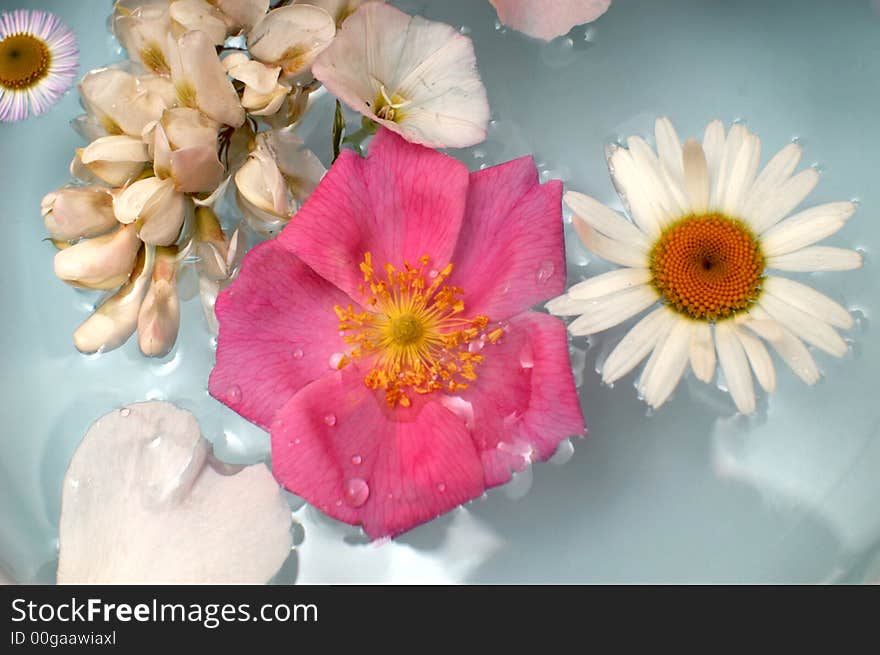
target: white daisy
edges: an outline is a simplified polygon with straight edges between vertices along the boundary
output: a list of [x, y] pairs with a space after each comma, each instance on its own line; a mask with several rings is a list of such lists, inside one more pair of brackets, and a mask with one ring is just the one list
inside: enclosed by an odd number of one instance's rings
[[788, 216], [814, 188], [820, 175], [812, 167], [793, 175], [802, 151], [795, 142], [785, 147], [758, 174], [761, 140], [738, 123], [727, 134], [720, 120], [708, 124], [702, 144], [690, 138], [682, 145], [669, 119], [661, 118], [656, 123], [657, 154], [641, 137], [630, 137], [626, 148], [613, 146], [607, 156], [613, 180], [631, 221], [586, 195], [568, 191], [564, 200], [574, 213], [574, 226], [587, 248], [602, 258], [625, 267], [583, 281], [546, 305], [556, 315], [581, 315], [568, 326], [573, 335], [587, 335], [605, 330], [659, 304], [627, 333], [602, 365], [603, 382], [612, 383], [649, 358], [636, 387], [649, 406], [658, 407], [669, 397], [689, 365], [699, 380], [710, 383], [719, 361], [727, 387], [740, 412], [752, 413], [756, 404], [752, 374], [768, 393], [776, 387], [774, 366], [764, 342], [768, 342], [803, 381], [813, 385], [821, 375], [805, 343], [840, 358], [848, 347], [835, 328], [848, 329], [854, 323], [849, 311], [830, 298], [794, 280], [769, 274], [766, 269], [799, 272], [850, 270], [862, 266], [862, 257], [853, 250], [813, 245], [838, 231], [856, 210], [852, 202], [835, 202], [809, 208]]
[[42, 114], [62, 96], [72, 85], [76, 77], [78, 65], [78, 49], [74, 33], [52, 14], [42, 11], [18, 10], [0, 14], [0, 122], [11, 122]]

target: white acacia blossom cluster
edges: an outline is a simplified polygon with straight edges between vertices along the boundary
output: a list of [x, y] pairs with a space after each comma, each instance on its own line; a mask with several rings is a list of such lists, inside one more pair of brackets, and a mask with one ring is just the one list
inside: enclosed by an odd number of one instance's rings
[[[320, 180], [326, 169], [293, 130], [309, 108], [309, 97], [324, 84], [344, 102], [410, 140], [439, 147], [472, 145], [483, 140], [490, 112], [469, 39], [450, 26], [407, 15], [379, 0], [311, 0], [270, 4], [270, 0], [116, 0], [111, 27], [130, 58], [121, 64], [88, 72], [78, 86], [85, 112], [73, 124], [89, 143], [76, 151], [69, 169], [76, 181], [45, 196], [41, 205], [45, 225], [56, 248], [55, 275], [74, 287], [104, 291], [106, 297], [73, 335], [76, 348], [86, 353], [111, 350], [125, 343], [136, 331], [143, 355], [164, 356], [173, 348], [179, 328], [180, 306], [178, 280], [183, 266], [193, 265], [199, 274], [201, 298], [209, 322], [214, 328], [213, 301], [234, 276], [248, 238], [272, 237], [287, 223]], [[236, 217], [217, 216], [226, 194], [235, 197]]]

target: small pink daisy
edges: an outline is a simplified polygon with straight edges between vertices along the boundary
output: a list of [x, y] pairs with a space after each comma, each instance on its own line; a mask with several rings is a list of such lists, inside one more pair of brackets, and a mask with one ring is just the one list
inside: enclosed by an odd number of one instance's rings
[[55, 16], [45, 11], [17, 10], [0, 14], [0, 122], [12, 122], [42, 114], [70, 88], [76, 79], [78, 67], [78, 50], [75, 34]]
[[394, 536], [478, 496], [536, 460], [547, 460], [566, 437], [583, 433], [584, 425], [570, 367], [565, 328], [560, 320], [528, 308], [562, 290], [565, 282], [560, 181], [542, 183], [529, 156], [470, 174], [464, 165], [445, 155], [410, 143], [383, 127], [376, 136], [365, 159], [349, 149], [343, 152], [307, 201], [276, 240], [260, 244], [245, 257], [239, 278], [218, 299], [216, 309], [220, 327], [217, 360], [208, 385], [212, 395], [271, 433], [273, 472], [283, 485], [338, 520], [361, 525], [371, 538]]

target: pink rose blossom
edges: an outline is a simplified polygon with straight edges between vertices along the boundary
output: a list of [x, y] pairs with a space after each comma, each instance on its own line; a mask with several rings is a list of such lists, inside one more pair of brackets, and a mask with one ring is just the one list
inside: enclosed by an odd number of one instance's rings
[[510, 479], [512, 472], [552, 456], [561, 440], [585, 430], [571, 372], [564, 324], [529, 307], [564, 290], [565, 277], [559, 181], [540, 184], [533, 161], [528, 157], [470, 174], [460, 162], [380, 129], [366, 158], [346, 149], [278, 238], [255, 247], [245, 258], [239, 278], [219, 297], [216, 306], [220, 327], [217, 360], [208, 385], [212, 395], [271, 433], [273, 470], [281, 484], [340, 521], [361, 525], [371, 538], [396, 535], [449, 510]]

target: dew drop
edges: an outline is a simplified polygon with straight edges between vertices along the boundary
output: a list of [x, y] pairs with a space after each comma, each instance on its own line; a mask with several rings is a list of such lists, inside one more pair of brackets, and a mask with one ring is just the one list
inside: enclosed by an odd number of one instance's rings
[[470, 342], [468, 345], [468, 351], [472, 354], [479, 353], [483, 349], [485, 345], [485, 341], [481, 339]]
[[548, 260], [543, 262], [537, 272], [536, 275], [538, 282], [545, 283], [551, 279], [555, 272], [555, 266], [553, 262]]
[[298, 360], [303, 358], [304, 354], [302, 349], [298, 348], [293, 351], [292, 356], [293, 358]]
[[454, 414], [464, 423], [466, 428], [472, 431], [475, 427], [475, 417], [473, 404], [459, 396], [452, 396], [442, 395], [439, 402], [448, 410]]
[[439, 483], [437, 486], [437, 488], [438, 492], [443, 493], [444, 493], [446, 489], [446, 485], [443, 483]]
[[241, 401], [242, 397], [242, 393], [241, 388], [237, 385], [232, 385], [227, 391], [227, 398], [230, 402], [237, 403]]
[[324, 423], [331, 427], [336, 425], [337, 419], [335, 415], [331, 413], [329, 413], [324, 416]]
[[362, 461], [362, 457], [358, 455], [355, 455], [351, 457], [352, 464], [356, 465], [356, 466], [361, 464], [363, 460]]
[[148, 448], [154, 449], [160, 446], [162, 442], [162, 435], [158, 435], [152, 439], [147, 445]]
[[429, 278], [434, 279], [438, 277], [440, 272], [435, 269], [433, 269], [429, 271], [428, 276]]
[[532, 347], [530, 343], [526, 342], [519, 354], [520, 364], [523, 369], [530, 369], [534, 368], [534, 355]]
[[348, 505], [355, 508], [362, 506], [368, 499], [370, 492], [367, 482], [360, 478], [351, 478], [345, 482], [344, 488], [345, 496], [345, 500]]
[[119, 413], [123, 417], [128, 417], [131, 413], [131, 412], [130, 408], [126, 407], [121, 409]]
[[69, 482], [69, 485], [73, 488], [78, 488], [80, 483], [78, 479], [74, 478], [70, 478], [68, 482]]
[[340, 364], [344, 357], [343, 353], [339, 352], [332, 354], [329, 359], [329, 367], [334, 370], [338, 370]]

